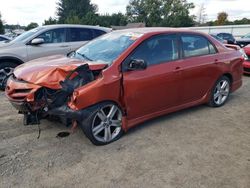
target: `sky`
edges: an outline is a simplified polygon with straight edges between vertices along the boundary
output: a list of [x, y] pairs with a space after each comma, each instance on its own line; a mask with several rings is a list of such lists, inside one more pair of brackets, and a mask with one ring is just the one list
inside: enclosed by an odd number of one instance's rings
[[[37, 22], [40, 26], [44, 20], [50, 17], [55, 17], [56, 5], [57, 0], [0, 0], [0, 11], [2, 15], [2, 19], [9, 24], [14, 24], [27, 25], [31, 22]], [[207, 20], [212, 20], [216, 19], [217, 13], [223, 11], [227, 12], [229, 15], [229, 20], [240, 19], [244, 17], [250, 18], [250, 0], [189, 0], [187, 1], [192, 2], [197, 6], [191, 13], [195, 15], [197, 14], [200, 4], [204, 3], [206, 11], [207, 16]], [[126, 13], [126, 6], [130, 0], [91, 0], [91, 2], [97, 4], [99, 8], [99, 13], [115, 13], [119, 12]]]

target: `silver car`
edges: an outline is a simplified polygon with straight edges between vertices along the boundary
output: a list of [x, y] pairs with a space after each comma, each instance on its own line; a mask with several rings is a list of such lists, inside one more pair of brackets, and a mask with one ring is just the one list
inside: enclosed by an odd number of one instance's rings
[[73, 25], [49, 25], [35, 28], [22, 34], [13, 40], [4, 43], [0, 43], [0, 89], [3, 90], [5, 89], [6, 82], [15, 67], [23, 63], [37, 58], [58, 54], [66, 54], [77, 49], [88, 41], [106, 33], [111, 32], [111, 29], [102, 27], [95, 26]]

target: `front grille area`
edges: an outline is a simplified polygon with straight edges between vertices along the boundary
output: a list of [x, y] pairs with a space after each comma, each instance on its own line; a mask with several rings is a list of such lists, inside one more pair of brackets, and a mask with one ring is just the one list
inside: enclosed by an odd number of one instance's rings
[[246, 72], [249, 72], [250, 74], [250, 68], [244, 68], [245, 73]]
[[13, 93], [28, 93], [33, 89], [15, 89]]

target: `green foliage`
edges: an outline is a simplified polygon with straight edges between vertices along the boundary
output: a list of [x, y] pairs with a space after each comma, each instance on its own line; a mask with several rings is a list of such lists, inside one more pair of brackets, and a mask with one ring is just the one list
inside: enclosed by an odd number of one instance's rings
[[96, 13], [97, 9], [97, 6], [93, 4], [90, 3], [90, 0], [58, 0], [60, 1], [56, 4], [58, 5], [57, 10], [58, 22], [61, 23], [68, 23], [75, 22], [79, 23], [81, 22], [80, 20], [85, 18], [86, 15], [88, 15], [88, 13]]
[[25, 29], [26, 31], [30, 30], [39, 26], [37, 23], [31, 22]]
[[109, 27], [113, 25], [114, 26], [122, 26], [127, 25], [127, 20], [126, 16], [121, 13], [115, 13], [111, 15], [108, 14], [99, 16], [98, 21], [98, 25], [105, 26], [105, 27]]
[[217, 25], [226, 25], [226, 24], [228, 21], [228, 14], [225, 12], [222, 12], [218, 13], [217, 19], [215, 23]]
[[0, 15], [0, 34], [4, 34], [4, 29], [3, 22], [1, 18], [1, 12]]
[[45, 20], [44, 24], [46, 25], [49, 23], [73, 24], [95, 25], [106, 26], [104, 27], [109, 27], [112, 25], [118, 25], [118, 26], [127, 24], [127, 19], [125, 15], [121, 13], [112, 14], [112, 15], [107, 14], [103, 15], [100, 15], [96, 13], [98, 8], [97, 5], [91, 4], [90, 0], [60, 0], [58, 3], [57, 11], [58, 21], [54, 19], [50, 18], [49, 20]]
[[44, 25], [50, 25], [57, 24], [57, 20], [51, 17], [50, 16], [48, 20], [44, 20], [43, 26]]
[[146, 26], [163, 26], [178, 27], [193, 26], [194, 24], [194, 16], [190, 16], [190, 10], [194, 8], [194, 4], [192, 3], [188, 3], [187, 0], [130, 0], [129, 4], [127, 7], [127, 12], [128, 20], [131, 22], [142, 22], [146, 23]]

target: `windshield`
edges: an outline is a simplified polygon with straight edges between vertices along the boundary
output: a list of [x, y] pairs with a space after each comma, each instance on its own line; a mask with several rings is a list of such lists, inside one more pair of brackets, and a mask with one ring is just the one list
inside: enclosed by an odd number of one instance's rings
[[242, 37], [243, 38], [250, 38], [250, 33], [248, 33], [248, 34]]
[[11, 41], [12, 42], [20, 42], [25, 40], [29, 37], [36, 33], [42, 29], [41, 27], [37, 27], [37, 28], [27, 31], [23, 33]]
[[88, 43], [76, 51], [73, 56], [74, 58], [83, 59], [90, 61], [94, 61], [99, 63], [112, 64], [112, 62], [116, 59], [130, 46], [140, 37], [143, 35], [141, 33], [129, 32], [120, 32], [116, 31], [102, 36]]

